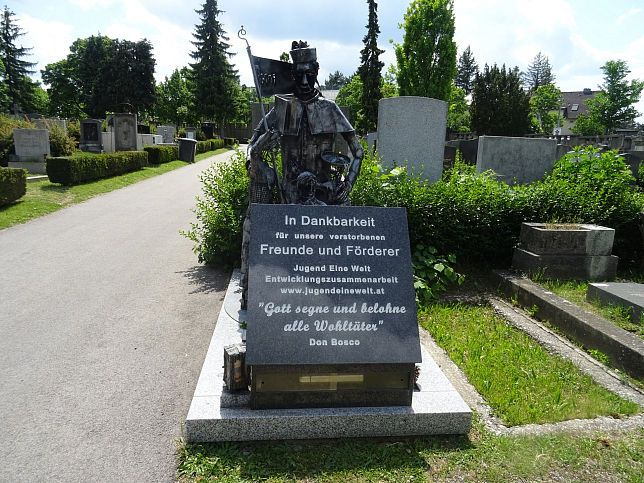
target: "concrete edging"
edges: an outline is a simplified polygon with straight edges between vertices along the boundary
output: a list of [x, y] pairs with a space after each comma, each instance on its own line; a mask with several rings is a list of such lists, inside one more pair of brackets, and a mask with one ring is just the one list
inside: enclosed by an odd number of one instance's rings
[[539, 286], [530, 280], [505, 270], [494, 270], [493, 273], [499, 283], [499, 287], [504, 294], [511, 298], [515, 296], [523, 307], [531, 307], [536, 306], [535, 318], [547, 321], [569, 336], [589, 349], [599, 350], [609, 356], [613, 365], [619, 369], [638, 379], [644, 379], [644, 342], [636, 336], [608, 321], [596, 315], [586, 311], [557, 295]]

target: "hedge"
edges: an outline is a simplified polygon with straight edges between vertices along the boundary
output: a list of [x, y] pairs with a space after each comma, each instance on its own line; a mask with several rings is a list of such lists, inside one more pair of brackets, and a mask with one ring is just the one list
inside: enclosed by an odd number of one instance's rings
[[144, 146], [144, 151], [148, 153], [148, 163], [156, 165], [180, 159], [179, 158], [179, 149], [177, 145], [167, 146], [161, 146], [156, 145], [152, 146]]
[[23, 169], [0, 167], [0, 206], [9, 204], [24, 196], [26, 192], [27, 176], [27, 171]]
[[48, 177], [52, 183], [58, 183], [69, 186], [97, 179], [105, 178], [138, 170], [148, 164], [148, 153], [144, 151], [129, 151], [121, 152], [100, 154], [84, 153], [66, 157], [47, 157], [46, 168]]

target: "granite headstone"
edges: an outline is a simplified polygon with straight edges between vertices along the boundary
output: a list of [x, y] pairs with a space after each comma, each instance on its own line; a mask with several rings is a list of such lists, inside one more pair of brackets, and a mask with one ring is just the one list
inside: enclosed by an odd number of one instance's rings
[[[411, 403], [413, 363], [420, 362], [420, 348], [405, 209], [398, 208], [283, 205], [253, 205], [251, 212], [251, 227], [247, 348], [246, 362], [251, 368], [256, 407], [294, 407], [328, 405], [403, 405]], [[322, 397], [310, 396], [316, 386], [315, 381], [323, 386]], [[287, 390], [291, 395], [281, 399], [272, 397], [281, 390]], [[285, 382], [279, 378], [291, 375], [296, 379]], [[346, 392], [336, 390], [344, 383], [349, 386]]]

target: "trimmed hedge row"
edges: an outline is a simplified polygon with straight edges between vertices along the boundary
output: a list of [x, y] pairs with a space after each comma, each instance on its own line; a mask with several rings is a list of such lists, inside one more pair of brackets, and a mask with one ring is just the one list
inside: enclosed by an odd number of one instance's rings
[[204, 141], [197, 141], [196, 152], [198, 154], [207, 152], [222, 148], [225, 146], [225, 141], [222, 139], [212, 139]]
[[128, 152], [107, 153], [103, 154], [83, 153], [67, 157], [53, 157], [47, 158], [46, 167], [48, 177], [52, 183], [58, 183], [69, 186], [97, 179], [105, 178], [138, 170], [148, 164], [148, 153], [144, 151], [126, 151]]
[[25, 195], [26, 191], [27, 177], [27, 171], [23, 169], [0, 167], [0, 206], [9, 204]]
[[177, 145], [167, 146], [161, 146], [156, 145], [152, 146], [144, 146], [144, 151], [148, 153], [148, 164], [160, 164], [180, 159], [179, 158], [179, 149]]

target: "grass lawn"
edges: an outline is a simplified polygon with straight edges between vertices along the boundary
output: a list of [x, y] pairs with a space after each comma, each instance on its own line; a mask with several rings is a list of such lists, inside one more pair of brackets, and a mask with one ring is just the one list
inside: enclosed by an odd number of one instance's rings
[[536, 342], [498, 316], [487, 306], [471, 306], [459, 304], [445, 305], [436, 304], [425, 308], [419, 315], [419, 323], [430, 332], [436, 341], [465, 373], [470, 382], [487, 401], [504, 423], [511, 426], [533, 423], [539, 424], [580, 418], [586, 419], [598, 416], [631, 414], [639, 412], [638, 405], [623, 399], [599, 386], [588, 376], [581, 373], [571, 362], [550, 354]]
[[[64, 186], [52, 183], [47, 179], [27, 183], [27, 193], [16, 202], [7, 206], [0, 207], [0, 230], [53, 212], [72, 204], [79, 203], [99, 194], [106, 193], [173, 170], [188, 165], [180, 160], [167, 163], [145, 167], [140, 170], [122, 175], [90, 182], [74, 186]], [[196, 161], [228, 151], [228, 147], [197, 155]]]
[[633, 333], [644, 340], [644, 325], [639, 321], [632, 321], [627, 313], [622, 307], [608, 306], [601, 306], [598, 301], [590, 302], [586, 301], [587, 283], [580, 281], [544, 281], [537, 282], [542, 286], [585, 310], [596, 314], [614, 323], [620, 327], [628, 331]]
[[338, 482], [386, 481], [397, 482], [420, 481], [478, 481], [495, 482], [518, 481], [624, 481], [641, 482], [644, 474], [644, 430], [580, 437], [564, 434], [541, 436], [495, 436], [476, 424], [468, 437], [432, 437], [401, 440], [340, 440], [309, 442], [228, 443], [179, 446], [179, 481], [208, 481], [253, 482], [257, 481]]

